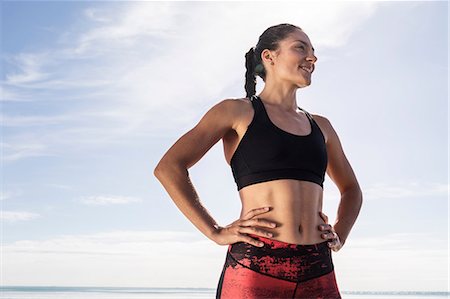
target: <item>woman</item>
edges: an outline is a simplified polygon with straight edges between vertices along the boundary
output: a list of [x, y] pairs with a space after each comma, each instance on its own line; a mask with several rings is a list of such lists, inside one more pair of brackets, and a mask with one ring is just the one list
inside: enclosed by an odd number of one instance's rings
[[[225, 99], [212, 107], [202, 118], [196, 126], [181, 137], [167, 152], [155, 168], [154, 173], [182, 213], [204, 234], [219, 245], [228, 245], [227, 255], [216, 292], [217, 298], [341, 298], [336, 281], [331, 254], [331, 250], [336, 252], [343, 246], [358, 215], [362, 204], [362, 193], [354, 173], [344, 153], [337, 134], [326, 117], [316, 114], [311, 114], [296, 105], [296, 90], [311, 85], [311, 75], [317, 58], [308, 36], [297, 26], [289, 24], [281, 24], [267, 28], [260, 37], [257, 45], [246, 54], [246, 99]], [[211, 147], [221, 139], [223, 140], [226, 160], [231, 167], [242, 204], [242, 210], [239, 219], [224, 227], [218, 225], [201, 203], [189, 177], [188, 169], [198, 162]], [[323, 184], [325, 171], [337, 186], [342, 194], [335, 225], [328, 224], [327, 216], [322, 213]], [[255, 74], [261, 77], [265, 84], [261, 93], [256, 97], [255, 92], [256, 79]]]

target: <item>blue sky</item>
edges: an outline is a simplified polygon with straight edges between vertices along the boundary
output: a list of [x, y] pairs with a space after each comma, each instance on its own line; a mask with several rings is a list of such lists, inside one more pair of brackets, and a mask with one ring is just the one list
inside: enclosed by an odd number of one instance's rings
[[[207, 110], [222, 99], [244, 97], [244, 55], [268, 26], [286, 22], [302, 27], [314, 45], [318, 59], [311, 86], [298, 90], [297, 101], [300, 107], [327, 117], [334, 127], [363, 190], [364, 202], [360, 215], [343, 249], [333, 255], [340, 290], [389, 291], [393, 290], [448, 291], [448, 30], [448, 4], [444, 1], [414, 2], [190, 2], [53, 2], [1, 2], [2, 33], [1, 139], [2, 159], [1, 229], [2, 233], [2, 280], [4, 285], [118, 286], [165, 287], [216, 287], [225, 257], [226, 247], [217, 245], [205, 237], [181, 214], [152, 173], [161, 156], [179, 137], [193, 127]], [[220, 140], [189, 172], [201, 200], [219, 224], [226, 225], [237, 219], [240, 211], [239, 197]], [[324, 186], [324, 212], [334, 221], [340, 196], [331, 179], [326, 176]], [[258, 78], [257, 93], [264, 83]]]

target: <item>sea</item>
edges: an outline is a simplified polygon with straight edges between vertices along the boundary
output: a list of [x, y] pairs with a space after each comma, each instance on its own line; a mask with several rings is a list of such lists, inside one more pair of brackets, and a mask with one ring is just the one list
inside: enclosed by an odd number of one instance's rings
[[[196, 298], [203, 299], [211, 299], [215, 298], [215, 289], [207, 288], [148, 288], [126, 287], [58, 287], [50, 286], [46, 287], [42, 286], [0, 286], [0, 298], [5, 299], [158, 299], [192, 299]], [[437, 299], [450, 298], [450, 292], [410, 292], [412, 291], [384, 292], [341, 291], [342, 299], [354, 299], [358, 298], [365, 299]]]

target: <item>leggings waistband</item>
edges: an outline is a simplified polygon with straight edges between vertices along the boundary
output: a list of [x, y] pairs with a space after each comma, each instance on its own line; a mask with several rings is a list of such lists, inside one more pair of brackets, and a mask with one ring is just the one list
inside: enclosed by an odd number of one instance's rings
[[229, 257], [233, 260], [231, 263], [236, 263], [260, 273], [264, 273], [272, 276], [291, 281], [303, 281], [326, 274], [332, 271], [334, 267], [332, 260], [331, 250], [328, 246], [326, 241], [315, 244], [295, 244], [271, 239], [251, 234], [248, 235], [263, 242], [264, 246], [260, 247], [244, 242], [238, 242], [230, 245], [228, 249]]

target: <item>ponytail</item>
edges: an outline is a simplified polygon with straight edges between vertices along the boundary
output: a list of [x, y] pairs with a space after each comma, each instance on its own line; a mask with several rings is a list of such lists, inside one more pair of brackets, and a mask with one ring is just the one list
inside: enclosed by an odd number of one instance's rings
[[245, 80], [245, 85], [246, 97], [250, 98], [251, 96], [255, 95], [256, 91], [256, 85], [255, 64], [255, 58], [254, 47], [251, 47], [249, 51], [245, 54], [245, 63], [246, 67]]

